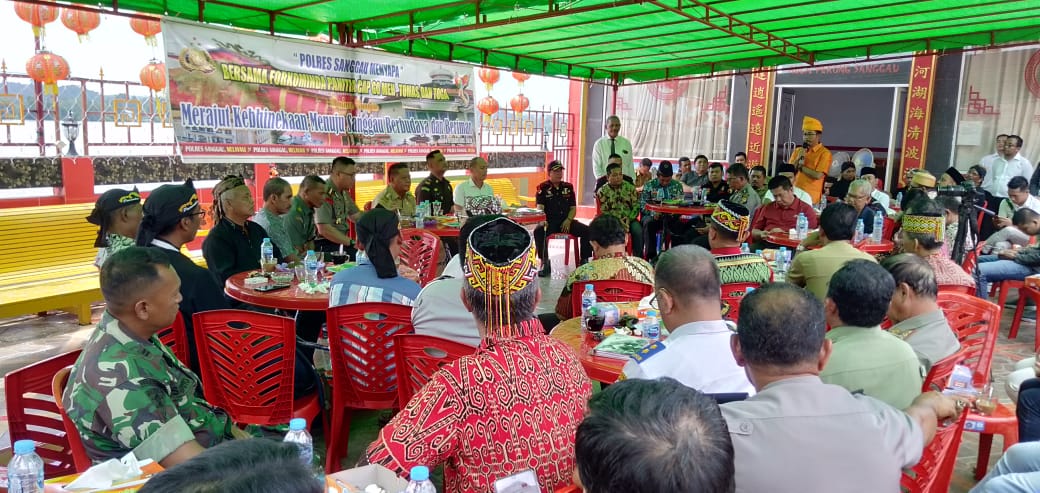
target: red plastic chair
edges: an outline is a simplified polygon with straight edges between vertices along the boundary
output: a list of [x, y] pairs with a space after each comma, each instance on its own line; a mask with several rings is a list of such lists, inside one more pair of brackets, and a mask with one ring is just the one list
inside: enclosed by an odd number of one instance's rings
[[63, 421], [58, 404], [62, 397], [60, 389], [57, 395], [53, 394], [52, 380], [56, 372], [74, 364], [81, 351], [75, 350], [24, 367], [10, 372], [4, 378], [6, 405], [11, 442], [26, 439], [37, 443], [37, 452], [43, 460], [45, 477], [49, 478], [81, 472], [91, 465], [88, 458], [83, 466], [77, 461], [70, 442], [80, 436], [76, 433], [68, 431]]
[[896, 221], [886, 216], [884, 219], [882, 235], [884, 240], [893, 241], [895, 231], [897, 225]]
[[181, 363], [186, 367], [190, 368], [189, 347], [185, 323], [182, 314], [178, 311], [175, 321], [171, 326], [161, 330], [156, 334], [160, 341], [169, 348]]
[[[566, 233], [556, 233], [549, 235], [546, 239], [546, 249], [550, 241], [557, 240], [561, 240], [565, 242], [564, 259], [564, 265], [567, 265], [571, 257], [571, 253], [573, 250], [573, 258], [574, 266], [577, 267], [580, 262], [580, 244], [578, 239], [576, 236]], [[545, 258], [543, 261], [547, 261]]]
[[621, 302], [638, 301], [653, 292], [653, 285], [629, 280], [597, 280], [589, 281], [575, 282], [572, 288], [572, 316], [580, 316], [582, 312], [581, 297], [586, 284], [592, 284], [596, 293], [598, 302]]
[[934, 390], [942, 392], [945, 389], [955, 366], [962, 363], [965, 359], [969, 349], [963, 347], [955, 353], [933, 364], [923, 382], [922, 389], [922, 393]]
[[[58, 370], [54, 375], [51, 382], [51, 390], [54, 402], [60, 413], [65, 433], [76, 471], [80, 473], [85, 471], [91, 467], [92, 461], [87, 453], [78, 430], [75, 425], [67, 415], [63, 407], [62, 396], [67, 385], [68, 379], [72, 369], [71, 365]], [[45, 458], [45, 472], [47, 467], [47, 460], [40, 449], [45, 447], [38, 447], [37, 453]]]
[[199, 356], [200, 371], [204, 392], [208, 402], [227, 411], [230, 417], [237, 423], [262, 425], [279, 425], [287, 423], [293, 418], [306, 418], [309, 424], [320, 415], [321, 407], [317, 393], [293, 400], [296, 353], [296, 334], [294, 321], [290, 318], [249, 311], [224, 309], [194, 313], [193, 319], [194, 330]]
[[938, 288], [940, 292], [951, 292], [964, 294], [974, 296], [975, 292], [975, 288], [961, 285], [939, 285]]
[[414, 394], [424, 386], [441, 366], [452, 362], [463, 356], [473, 354], [477, 348], [443, 338], [418, 334], [402, 334], [395, 336], [396, 354], [396, 363], [398, 387], [398, 401], [402, 408], [408, 403]]
[[974, 249], [966, 253], [965, 258], [962, 264], [962, 268], [969, 274], [973, 274], [977, 264], [977, 260], [985, 244], [985, 240], [979, 240]]
[[968, 413], [963, 411], [956, 422], [938, 428], [934, 438], [924, 449], [920, 461], [915, 465], [903, 471], [900, 483], [902, 491], [909, 493], [929, 493], [948, 492], [956, 462], [957, 453], [963, 436], [964, 426]]
[[411, 322], [411, 306], [388, 303], [371, 302], [338, 306], [327, 309], [327, 325], [330, 341], [330, 353], [333, 377], [332, 424], [328, 438], [326, 473], [332, 473], [339, 467], [340, 459], [347, 454], [351, 413], [353, 409], [365, 409], [376, 410], [399, 408], [397, 383], [395, 335], [414, 332]]
[[[939, 292], [937, 300], [943, 310], [949, 324], [961, 343], [964, 360], [963, 364], [973, 369], [973, 382], [978, 388], [990, 381], [992, 361], [1001, 319], [1002, 307], [976, 297], [954, 292]], [[978, 454], [976, 465], [976, 480], [982, 479], [986, 472], [994, 435], [1003, 435], [1003, 450], [1018, 442], [1018, 426], [1015, 411], [999, 402], [996, 411], [988, 416], [970, 412], [964, 429], [980, 433]]]
[[421, 285], [425, 286], [437, 277], [437, 268], [439, 261], [439, 256], [442, 249], [440, 238], [432, 232], [417, 228], [401, 229], [402, 247], [401, 262], [420, 273]]
[[727, 317], [734, 322], [738, 320], [740, 302], [747, 293], [748, 288], [757, 289], [761, 283], [754, 283], [746, 282], [744, 283], [731, 283], [722, 285], [721, 297], [721, 301], [730, 307], [727, 313]]

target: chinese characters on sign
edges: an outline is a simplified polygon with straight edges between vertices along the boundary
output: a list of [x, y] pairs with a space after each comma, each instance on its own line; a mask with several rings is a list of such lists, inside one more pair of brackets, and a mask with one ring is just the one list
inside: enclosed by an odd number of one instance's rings
[[755, 71], [751, 77], [750, 94], [746, 153], [748, 167], [763, 165], [768, 162], [767, 143], [769, 139], [769, 115], [771, 111], [771, 94], [773, 93], [774, 73], [770, 71]]
[[934, 72], [937, 58], [936, 54], [922, 54], [914, 57], [908, 89], [902, 147], [901, 166], [898, 176], [902, 176], [902, 171], [911, 168], [923, 168], [925, 161], [930, 120], [932, 93], [934, 81]]

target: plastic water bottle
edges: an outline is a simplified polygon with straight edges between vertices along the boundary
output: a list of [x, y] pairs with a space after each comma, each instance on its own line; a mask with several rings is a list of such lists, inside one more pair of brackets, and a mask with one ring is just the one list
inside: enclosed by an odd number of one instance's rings
[[901, 206], [903, 199], [903, 192], [899, 192], [896, 197], [895, 199], [895, 203], [901, 207]]
[[796, 226], [797, 236], [799, 240], [803, 240], [807, 238], [808, 232], [808, 220], [804, 213], [799, 213], [796, 222]]
[[740, 249], [741, 253], [744, 254], [748, 254], [750, 253], [750, 249], [748, 243], [745, 242], [741, 244]]
[[648, 310], [646, 318], [643, 323], [643, 336], [648, 339], [655, 341], [660, 340], [660, 325], [658, 319], [658, 312], [655, 310]]
[[763, 257], [763, 250], [761, 249], [756, 249], [755, 254], [755, 255], [759, 257]]
[[821, 195], [821, 197], [820, 201], [818, 205], [818, 210], [821, 212], [826, 208], [828, 204], [826, 196]]
[[273, 244], [270, 238], [265, 237], [260, 248], [260, 262], [262, 266], [276, 263]]
[[581, 319], [581, 328], [583, 332], [587, 331], [587, 323], [588, 309], [598, 301], [592, 284], [586, 284], [581, 297], [582, 302], [581, 304], [582, 308]]
[[[330, 351], [318, 349], [314, 349], [313, 360], [314, 368], [320, 372], [323, 371], [327, 371], [331, 369]], [[323, 325], [320, 335], [316, 342], [319, 345], [326, 347], [330, 346], [327, 329], [327, 327]]]
[[15, 454], [8, 464], [8, 492], [13, 493], [42, 493], [44, 489], [44, 476], [43, 461], [35, 452], [35, 442], [31, 440], [19, 440], [14, 443], [13, 449]]
[[300, 459], [309, 470], [312, 466], [314, 450], [313, 449], [313, 439], [306, 429], [307, 421], [303, 418], [295, 418], [290, 421], [289, 426], [290, 431], [284, 437], [283, 442], [289, 443], [293, 443], [298, 447]]
[[788, 267], [789, 253], [786, 247], [781, 246], [777, 252], [775, 260], [776, 264], [777, 271], [783, 273], [787, 271]]
[[436, 488], [429, 478], [430, 472], [428, 466], [413, 466], [410, 471], [410, 480], [406, 488], [403, 493], [436, 493]]
[[873, 221], [873, 228], [871, 236], [871, 242], [875, 244], [880, 244], [883, 238], [884, 218], [883, 213], [875, 210]]
[[317, 284], [317, 279], [319, 267], [317, 257], [313, 250], [308, 250], [304, 260], [304, 264], [306, 272], [306, 276], [305, 281], [312, 285]]
[[863, 240], [865, 236], [865, 227], [864, 222], [862, 218], [856, 220], [857, 221], [855, 230], [854, 243], [857, 244]]

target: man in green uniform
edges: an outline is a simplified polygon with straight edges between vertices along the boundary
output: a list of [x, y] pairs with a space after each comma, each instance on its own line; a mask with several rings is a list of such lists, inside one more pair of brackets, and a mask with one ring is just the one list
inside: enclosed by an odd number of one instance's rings
[[129, 247], [114, 254], [101, 270], [100, 285], [108, 307], [73, 368], [63, 398], [64, 408], [80, 435], [89, 457], [96, 462], [117, 458], [133, 451], [138, 459], [152, 459], [167, 468], [189, 459], [207, 448], [229, 439], [247, 435], [235, 426], [225, 412], [210, 405], [201, 396], [199, 378], [180, 363], [170, 350], [159, 341], [155, 334], [174, 322], [181, 299], [179, 277], [161, 250], [155, 248]]
[[316, 175], [308, 175], [302, 180], [298, 193], [291, 201], [290, 208], [283, 221], [286, 233], [292, 246], [302, 260], [307, 250], [314, 249], [314, 245], [317, 235], [314, 218], [314, 211], [325, 203], [325, 193], [326, 183], [324, 179]]
[[315, 243], [316, 250], [329, 252], [339, 250], [340, 246], [352, 248], [353, 241], [348, 237], [349, 222], [356, 222], [361, 212], [350, 193], [355, 185], [355, 178], [357, 171], [355, 162], [349, 158], [341, 156], [333, 160], [329, 179], [327, 183], [325, 203], [315, 211], [315, 220], [317, 232], [319, 236]]

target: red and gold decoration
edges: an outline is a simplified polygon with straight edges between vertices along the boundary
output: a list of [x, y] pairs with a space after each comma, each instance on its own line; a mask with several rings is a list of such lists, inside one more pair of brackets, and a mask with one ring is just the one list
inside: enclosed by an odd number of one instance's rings
[[490, 91], [493, 85], [498, 82], [500, 75], [499, 70], [492, 68], [482, 68], [478, 70], [478, 76], [485, 85], [486, 89]]
[[61, 14], [61, 21], [64, 26], [73, 32], [77, 33], [79, 41], [82, 42], [89, 39], [89, 32], [97, 28], [100, 24], [100, 15], [94, 11], [65, 8]]
[[736, 234], [738, 242], [743, 242], [748, 236], [750, 232], [750, 218], [745, 207], [733, 203], [728, 200], [720, 200], [711, 216], [711, 220], [721, 227]]
[[[469, 287], [485, 295], [488, 330], [494, 332], [509, 331], [511, 325], [522, 321], [509, 319], [511, 295], [524, 289], [530, 284], [537, 281], [538, 260], [530, 233], [520, 225], [506, 218], [498, 218], [474, 228], [467, 242], [467, 259], [462, 269]], [[511, 334], [492, 334], [488, 335], [508, 336]]]
[[47, 51], [40, 51], [26, 62], [26, 72], [33, 80], [44, 84], [44, 92], [47, 94], [57, 95], [58, 91], [57, 85], [57, 81], [67, 79], [70, 72], [69, 66], [65, 59], [58, 55]]
[[492, 115], [498, 112], [499, 108], [499, 104], [496, 99], [489, 95], [481, 99], [477, 104], [477, 108], [484, 116], [484, 122], [490, 121]]
[[904, 233], [922, 234], [926, 234], [933, 237], [939, 242], [943, 242], [945, 234], [945, 220], [943, 216], [908, 215], [902, 217], [901, 224], [901, 228]]
[[130, 20], [130, 24], [133, 31], [143, 36], [144, 36], [146, 43], [153, 47], [157, 45], [156, 35], [158, 35], [161, 31], [161, 25], [159, 20], [154, 18], [149, 18], [135, 17]]
[[530, 103], [529, 99], [522, 92], [512, 98], [510, 102], [510, 106], [517, 115], [519, 117], [524, 111], [528, 109]]
[[746, 146], [747, 164], [750, 168], [756, 165], [764, 165], [770, 162], [768, 145], [770, 130], [770, 116], [772, 112], [772, 95], [774, 86], [775, 74], [771, 71], [757, 70], [752, 73], [751, 77]]
[[31, 24], [34, 36], [38, 37], [42, 34], [45, 25], [58, 19], [60, 9], [56, 7], [16, 1], [14, 5], [15, 12], [20, 19]]
[[165, 64], [153, 59], [150, 63], [143, 67], [139, 74], [141, 83], [155, 92], [161, 92], [165, 89], [167, 82]]
[[512, 72], [512, 76], [519, 84], [522, 89], [524, 83], [532, 77], [530, 74], [523, 73], [519, 72]]
[[914, 168], [919, 169], [924, 167], [929, 129], [933, 87], [937, 60], [937, 55], [933, 53], [923, 53], [915, 56], [913, 60], [908, 90], [904, 123], [901, 166], [898, 174], [893, 176], [901, 176], [906, 169]]

